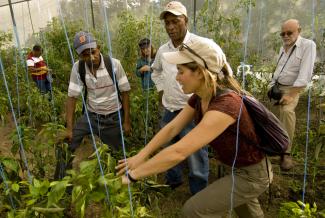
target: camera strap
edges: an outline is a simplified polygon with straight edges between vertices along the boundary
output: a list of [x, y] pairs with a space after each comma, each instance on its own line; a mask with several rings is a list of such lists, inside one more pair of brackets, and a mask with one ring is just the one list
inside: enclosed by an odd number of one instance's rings
[[[295, 44], [292, 49], [286, 61], [278, 75], [276, 81], [275, 79], [275, 83], [278, 83], [278, 78], [279, 80], [280, 75], [285, 67], [290, 58], [296, 47], [296, 44]], [[281, 60], [282, 57], [284, 53], [284, 52], [283, 50], [277, 62], [276, 67], [277, 69], [280, 60]]]

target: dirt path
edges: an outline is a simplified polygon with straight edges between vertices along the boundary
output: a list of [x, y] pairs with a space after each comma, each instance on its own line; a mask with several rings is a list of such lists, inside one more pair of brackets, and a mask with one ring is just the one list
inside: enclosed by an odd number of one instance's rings
[[5, 117], [4, 125], [0, 126], [0, 156], [12, 156], [11, 151], [10, 152], [11, 148], [12, 142], [10, 138], [10, 135], [15, 127], [14, 123], [12, 120], [11, 114], [8, 114], [6, 118]]

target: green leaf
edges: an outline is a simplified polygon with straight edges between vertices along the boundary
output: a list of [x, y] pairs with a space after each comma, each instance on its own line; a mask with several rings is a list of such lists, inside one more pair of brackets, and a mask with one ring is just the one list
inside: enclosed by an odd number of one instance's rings
[[7, 218], [15, 218], [14, 211], [11, 211], [7, 213]]
[[62, 197], [64, 195], [66, 188], [68, 185], [68, 181], [60, 181], [51, 188], [51, 190], [48, 195], [48, 200], [47, 207], [51, 207], [52, 205], [57, 203]]
[[33, 181], [34, 187], [39, 188], [41, 187], [41, 182], [35, 178], [34, 179]]
[[33, 205], [37, 200], [38, 199], [32, 199], [30, 200], [29, 200], [26, 202], [27, 206]]
[[19, 186], [17, 183], [13, 183], [11, 186], [11, 189], [16, 192], [18, 192], [20, 187]]
[[84, 203], [82, 203], [80, 211], [81, 213], [80, 212], [81, 218], [85, 217], [84, 216], [85, 212], [85, 201], [82, 202]]
[[29, 185], [29, 190], [30, 194], [34, 197], [32, 198], [37, 198], [39, 195], [39, 189], [33, 186], [34, 185]]
[[89, 196], [89, 201], [99, 202], [104, 199], [106, 195], [105, 194], [103, 191], [95, 191], [97, 192], [92, 192]]
[[48, 191], [50, 186], [50, 184], [48, 180], [44, 180], [41, 184], [40, 190], [39, 190], [41, 195], [45, 195]]
[[128, 197], [127, 192], [122, 192], [116, 195], [116, 201], [119, 203], [124, 204], [122, 203], [127, 203], [129, 201]]
[[82, 186], [74, 186], [72, 193], [72, 203], [74, 203], [80, 196], [82, 192]]
[[50, 183], [50, 187], [52, 187], [59, 183], [61, 181], [54, 181]]
[[97, 159], [95, 159], [88, 161], [84, 161], [80, 163], [80, 173], [82, 174], [91, 175], [96, 171], [97, 165]]
[[5, 158], [1, 160], [0, 161], [4, 166], [5, 169], [9, 169], [15, 172], [16, 173], [18, 173], [19, 167], [18, 163], [13, 159]]
[[84, 212], [86, 200], [86, 196], [85, 195], [81, 197], [77, 199], [76, 198], [75, 208], [77, 213], [80, 214], [80, 217], [84, 217]]

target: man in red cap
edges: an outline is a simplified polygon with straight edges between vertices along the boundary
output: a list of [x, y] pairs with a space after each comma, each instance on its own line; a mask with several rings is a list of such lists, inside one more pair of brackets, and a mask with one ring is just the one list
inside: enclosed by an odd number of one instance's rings
[[[73, 152], [78, 148], [83, 139], [83, 137], [92, 133], [96, 135], [114, 151], [121, 151], [122, 147], [119, 114], [123, 115], [123, 129], [125, 134], [129, 133], [131, 128], [129, 104], [129, 95], [130, 85], [124, 70], [119, 60], [112, 58], [103, 56], [97, 43], [91, 33], [81, 31], [76, 34], [74, 40], [74, 47], [79, 57], [79, 61], [74, 64], [71, 72], [69, 85], [66, 116], [67, 128], [66, 137], [71, 142], [69, 149]], [[87, 96], [84, 95], [85, 101], [85, 112], [77, 121], [74, 126], [74, 115], [77, 101], [83, 90], [87, 91]], [[116, 90], [114, 82], [116, 83], [117, 88]], [[121, 98], [117, 99], [120, 93]], [[111, 75], [115, 75], [115, 80]]]

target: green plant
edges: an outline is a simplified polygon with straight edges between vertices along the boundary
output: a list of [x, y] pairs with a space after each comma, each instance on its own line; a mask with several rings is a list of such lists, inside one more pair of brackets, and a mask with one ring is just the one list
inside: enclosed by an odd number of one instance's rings
[[[80, 217], [84, 217], [87, 206], [91, 204], [99, 204], [101, 209], [100, 213], [105, 217], [131, 217], [130, 201], [127, 186], [122, 185], [121, 179], [114, 175], [115, 167], [115, 161], [108, 152], [108, 146], [103, 145], [97, 150], [101, 158], [101, 163], [104, 174], [104, 176], [100, 174], [99, 164], [97, 159], [95, 153], [90, 157], [91, 159], [80, 163], [80, 168], [79, 172], [72, 170], [68, 171], [69, 176], [68, 177], [73, 185], [72, 194], [72, 202], [75, 206], [76, 211]], [[139, 204], [134, 195], [132, 200], [135, 217], [150, 217], [147, 209]], [[136, 188], [132, 188], [132, 193], [136, 192]]]
[[[151, 139], [158, 130], [159, 129], [158, 124], [159, 124], [160, 116], [158, 109], [158, 96], [157, 92], [153, 91], [146, 93], [139, 89], [131, 94], [130, 98], [131, 100], [130, 108], [132, 116], [131, 115], [132, 125], [132, 135], [127, 138], [127, 143], [131, 148], [137, 145], [143, 145], [146, 137], [147, 143]], [[148, 102], [148, 112], [147, 109], [147, 100]]]
[[300, 201], [296, 201], [298, 202], [288, 202], [282, 203], [282, 205], [279, 211], [279, 218], [308, 218], [325, 217], [325, 211], [317, 211], [317, 207], [315, 202], [312, 207], [307, 202], [306, 204]]

